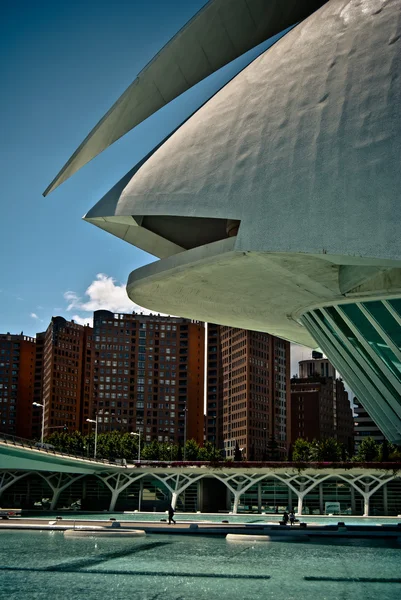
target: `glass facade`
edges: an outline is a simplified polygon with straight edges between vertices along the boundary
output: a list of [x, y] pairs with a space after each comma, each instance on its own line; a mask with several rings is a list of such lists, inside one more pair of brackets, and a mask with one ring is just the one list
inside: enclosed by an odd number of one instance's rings
[[401, 299], [392, 299], [342, 304], [316, 309], [303, 314], [301, 321], [318, 343], [329, 359], [346, 380], [369, 414], [389, 440], [396, 443], [401, 443]]

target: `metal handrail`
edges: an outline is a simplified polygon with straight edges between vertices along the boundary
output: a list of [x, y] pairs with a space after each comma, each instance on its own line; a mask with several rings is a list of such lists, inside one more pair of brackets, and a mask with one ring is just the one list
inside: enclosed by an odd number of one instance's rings
[[92, 462], [108, 464], [115, 464], [112, 460], [108, 459], [102, 459], [87, 457], [80, 453], [73, 454], [42, 446], [40, 442], [37, 442], [16, 436], [0, 432], [0, 442], [2, 441], [7, 444], [11, 444], [15, 446], [18, 446], [51, 454], [58, 456], [77, 458]]

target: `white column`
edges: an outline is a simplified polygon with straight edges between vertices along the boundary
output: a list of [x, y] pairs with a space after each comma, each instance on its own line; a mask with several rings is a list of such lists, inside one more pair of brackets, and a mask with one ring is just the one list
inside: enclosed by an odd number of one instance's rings
[[300, 517], [302, 514], [303, 509], [304, 487], [304, 483], [301, 483], [299, 492], [297, 492], [298, 501], [298, 505], [297, 512]]
[[177, 492], [173, 492], [172, 495], [171, 505], [174, 511], [176, 508], [178, 498], [178, 494]]
[[120, 478], [120, 474], [118, 474], [115, 482], [115, 486], [112, 490], [112, 494], [110, 503], [109, 508], [109, 512], [114, 512], [117, 499], [121, 490], [119, 487]]
[[111, 501], [109, 507], [109, 512], [114, 512], [116, 503], [119, 496], [121, 490], [117, 488], [115, 488], [112, 492]]
[[56, 509], [59, 498], [62, 491], [62, 488], [54, 488], [53, 490], [53, 494], [50, 506], [50, 510], [52, 511]]
[[200, 479], [197, 484], [197, 511], [199, 511], [203, 512], [203, 479]]
[[141, 506], [143, 494], [143, 478], [141, 478], [140, 483], [139, 493], [138, 502], [138, 511], [141, 512]]
[[319, 483], [319, 508], [320, 514], [324, 514], [324, 505], [323, 488], [323, 484], [321, 483]]
[[238, 507], [241, 494], [241, 492], [240, 491], [236, 491], [234, 494], [234, 501], [233, 510], [233, 514], [237, 514], [238, 512]]
[[355, 489], [351, 484], [350, 486], [350, 490], [351, 506], [351, 510], [353, 515], [357, 514], [356, 513], [356, 509], [355, 494]]
[[258, 485], [258, 513], [260, 514], [262, 511], [262, 495], [261, 486], [261, 482], [259, 482]]
[[298, 505], [297, 512], [299, 516], [302, 516], [303, 504], [303, 495], [302, 493], [298, 493]]
[[387, 516], [388, 514], [388, 498], [387, 481], [383, 486], [383, 507], [384, 515]]
[[363, 496], [364, 500], [364, 512], [363, 516], [369, 516], [369, 501], [370, 497], [369, 490], [369, 486], [365, 486], [365, 492], [361, 492]]

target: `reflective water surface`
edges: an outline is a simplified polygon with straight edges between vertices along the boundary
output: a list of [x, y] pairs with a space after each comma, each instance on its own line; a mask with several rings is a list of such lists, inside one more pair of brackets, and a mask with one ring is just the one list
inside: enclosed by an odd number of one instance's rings
[[95, 538], [65, 539], [62, 532], [0, 531], [0, 598], [22, 600], [62, 598], [66, 600], [81, 598], [87, 600], [135, 598], [146, 600], [220, 599], [225, 600], [273, 598], [277, 600], [310, 600], [312, 594], [316, 600], [332, 600], [363, 599], [398, 600], [401, 596], [401, 541], [357, 540], [313, 541], [302, 543], [279, 542], [232, 544], [221, 538], [157, 535], [150, 535], [145, 538], [113, 539]]

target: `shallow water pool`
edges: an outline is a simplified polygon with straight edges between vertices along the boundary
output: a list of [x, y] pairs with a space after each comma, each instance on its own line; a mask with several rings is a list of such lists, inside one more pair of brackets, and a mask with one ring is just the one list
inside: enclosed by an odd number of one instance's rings
[[310, 600], [312, 593], [316, 600], [364, 599], [397, 600], [401, 597], [401, 547], [397, 541], [356, 540], [314, 541], [303, 543], [281, 542], [230, 544], [223, 538], [153, 535], [144, 538], [116, 539], [93, 538], [65, 539], [62, 532], [0, 531], [0, 598], [22, 600], [61, 598], [65, 600], [83, 598], [87, 600], [135, 598], [143, 600], [225, 599], [229, 600], [273, 598], [277, 600]]

